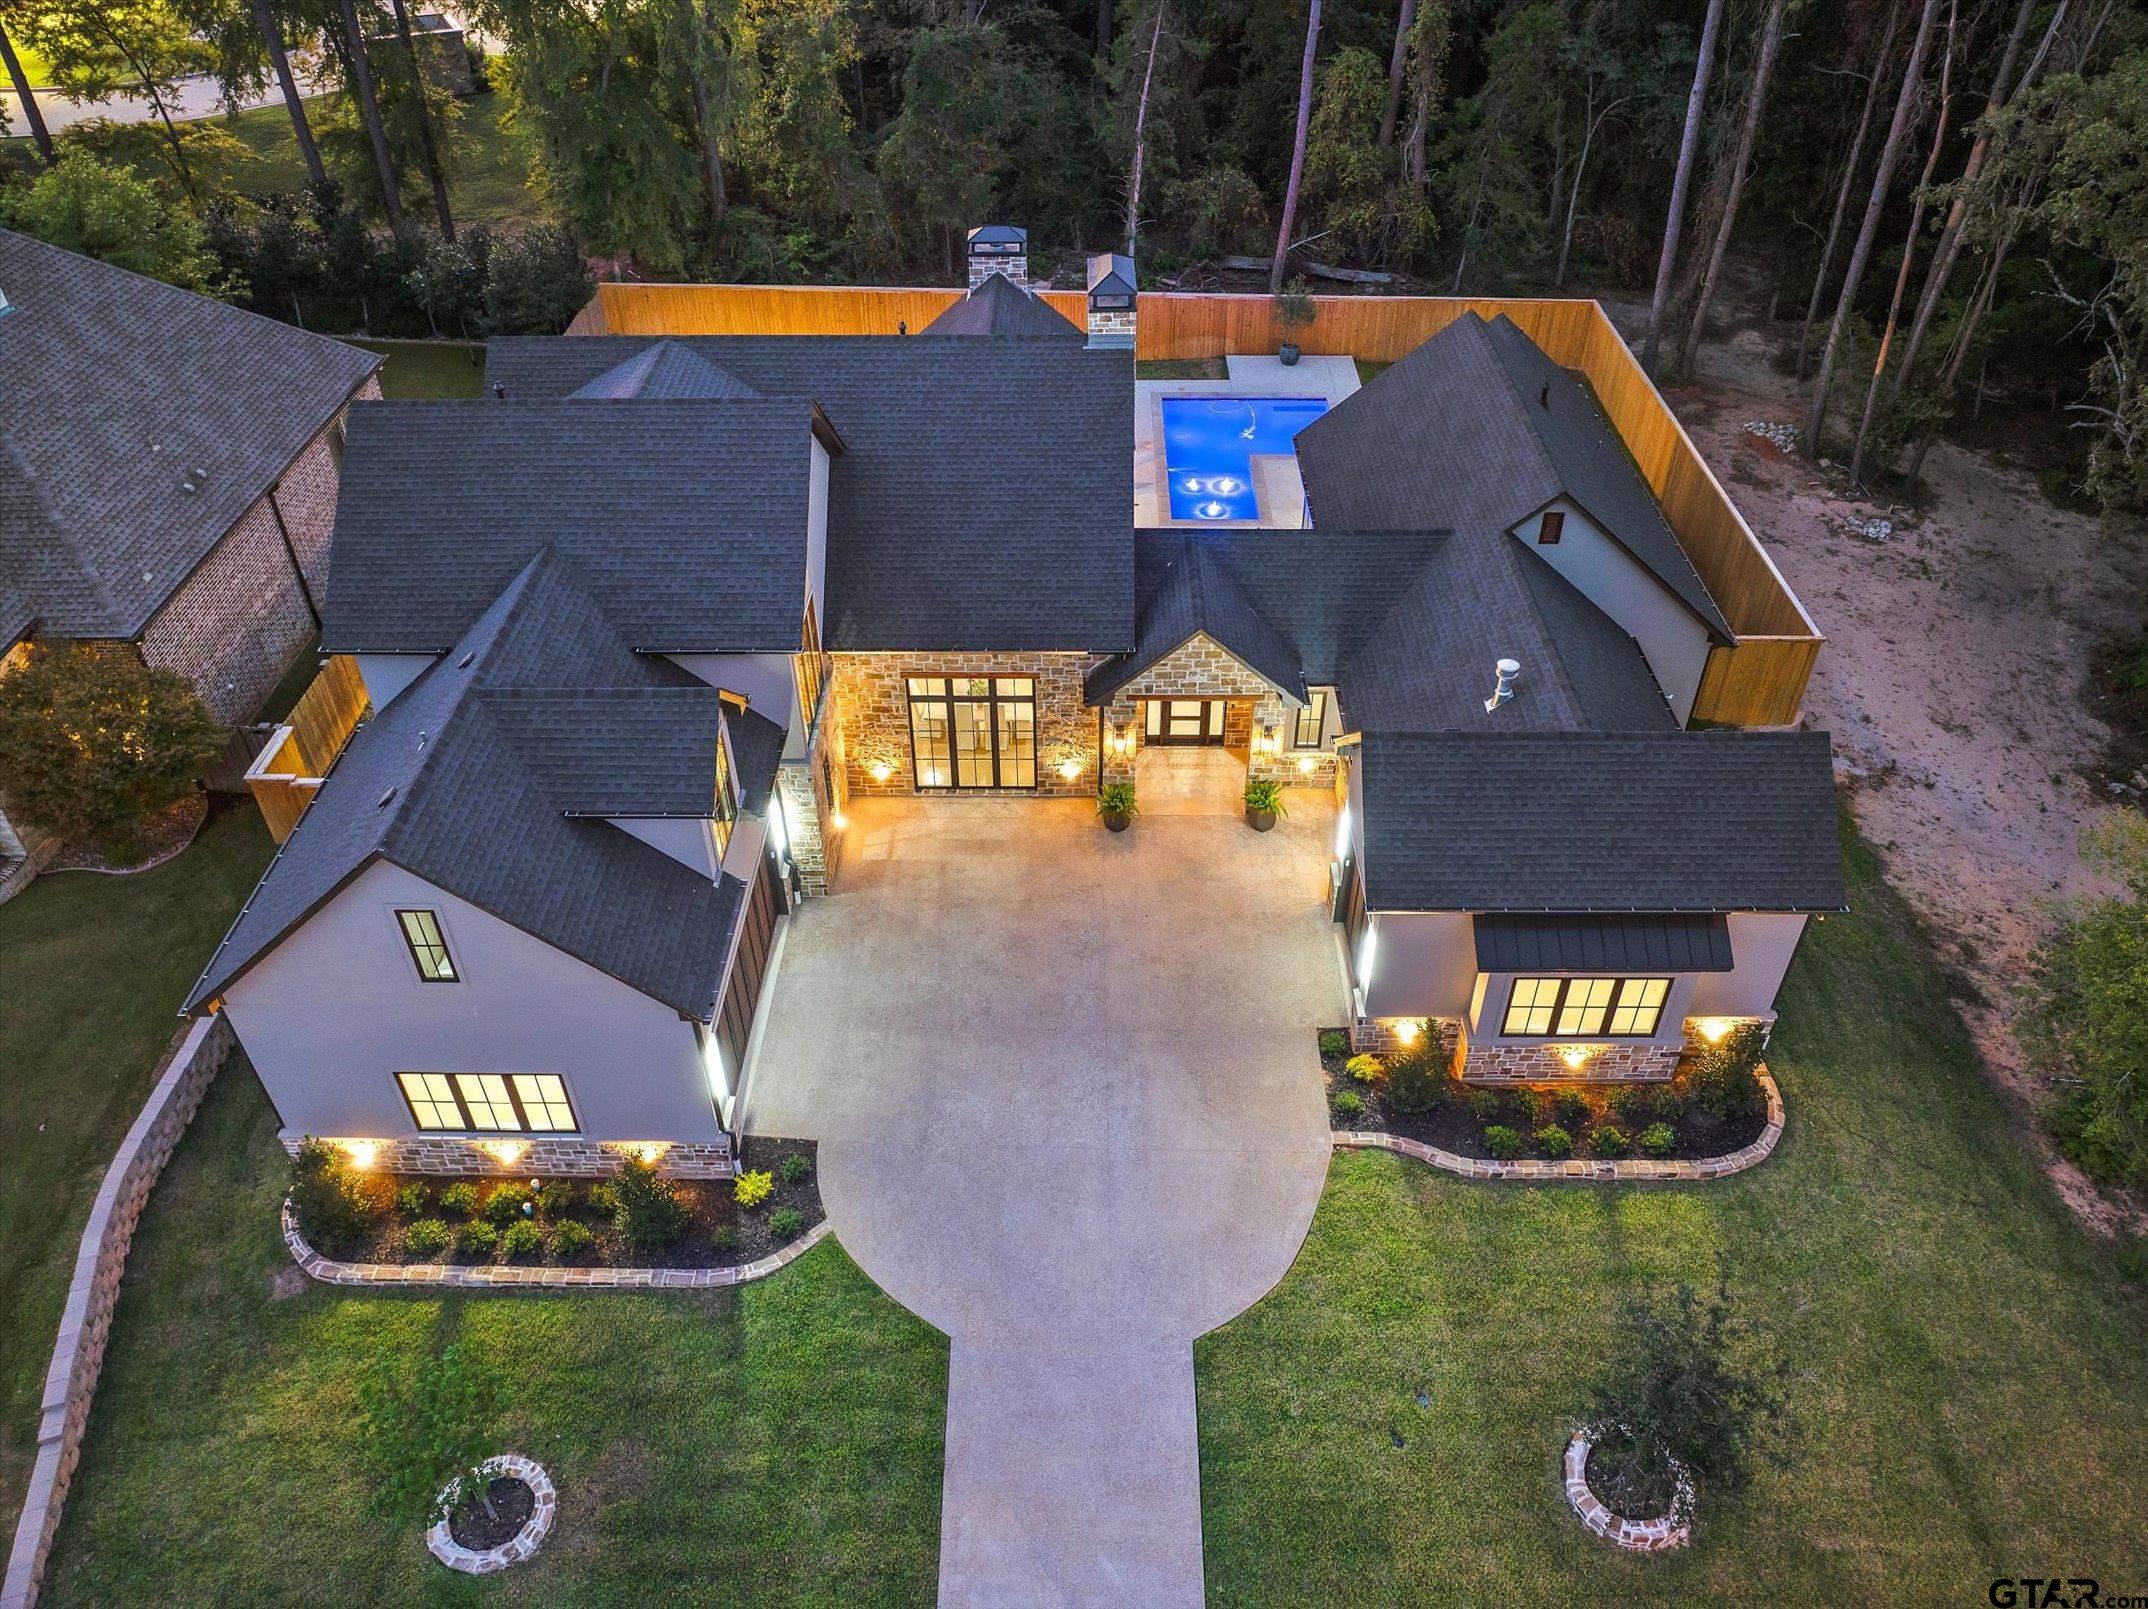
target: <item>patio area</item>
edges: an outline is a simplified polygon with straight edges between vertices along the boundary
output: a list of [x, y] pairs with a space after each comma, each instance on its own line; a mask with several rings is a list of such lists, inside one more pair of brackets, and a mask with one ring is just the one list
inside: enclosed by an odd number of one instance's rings
[[1231, 355], [1225, 358], [1227, 379], [1136, 380], [1134, 480], [1135, 524], [1141, 528], [1216, 525], [1241, 528], [1299, 528], [1305, 524], [1304, 495], [1294, 455], [1264, 454], [1254, 457], [1249, 466], [1260, 513], [1256, 519], [1183, 519], [1172, 516], [1162, 407], [1165, 397], [1319, 399], [1331, 407], [1358, 390], [1360, 381], [1353, 357], [1304, 355], [1295, 365], [1284, 365], [1276, 355]]

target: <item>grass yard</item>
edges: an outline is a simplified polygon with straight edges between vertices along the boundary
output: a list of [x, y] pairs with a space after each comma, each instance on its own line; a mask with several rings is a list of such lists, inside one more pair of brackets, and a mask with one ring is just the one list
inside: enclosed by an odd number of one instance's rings
[[[243, 1059], [223, 1072], [153, 1198], [138, 1234], [84, 1453], [43, 1600], [50, 1606], [164, 1601], [183, 1582], [186, 1601], [215, 1604], [509, 1602], [926, 1603], [936, 1585], [947, 1361], [945, 1340], [878, 1292], [832, 1240], [770, 1279], [725, 1292], [481, 1296], [457, 1293], [362, 1294], [310, 1285], [279, 1301], [271, 1281], [292, 1271], [273, 1216], [287, 1174], [272, 1110]], [[456, 1339], [501, 1382], [500, 1446], [537, 1457], [560, 1487], [559, 1527], [532, 1564], [484, 1583], [448, 1574], [426, 1554], [417, 1526], [391, 1527], [366, 1513], [367, 1484], [352, 1460], [355, 1380], [379, 1359], [410, 1369]]]
[[269, 859], [273, 847], [258, 811], [247, 799], [218, 801], [195, 844], [169, 865], [129, 878], [77, 872], [43, 876], [0, 910], [0, 1315], [0, 1385], [5, 1394], [0, 1424], [0, 1513], [17, 1514], [34, 1451], [38, 1404], [81, 1228], [110, 1159], [148, 1092], [155, 1062], [177, 1028], [176, 1009]]
[[355, 339], [348, 343], [385, 355], [387, 361], [379, 373], [383, 397], [388, 400], [477, 398], [483, 395], [484, 349], [482, 343]]
[[[529, 185], [527, 152], [502, 125], [505, 98], [495, 92], [464, 101], [449, 199], [458, 223], [506, 224], [533, 221], [543, 210]], [[238, 166], [232, 177], [237, 189], [252, 196], [303, 189], [308, 179], [287, 111], [280, 101], [226, 119], [222, 126], [251, 151], [257, 160]], [[411, 179], [404, 203], [412, 217], [431, 221], [431, 194], [420, 176]]]
[[[2116, 1257], [2081, 1235], [2040, 1175], [1978, 1067], [1921, 935], [1862, 844], [1850, 844], [1854, 914], [1814, 928], [1785, 991], [1771, 1062], [1788, 1102], [1788, 1129], [1777, 1156], [1750, 1175], [1697, 1187], [1474, 1186], [1385, 1153], [1338, 1156], [1307, 1244], [1278, 1292], [1197, 1347], [1207, 1568], [1212, 1601], [1230, 1604], [1426, 1602], [1526, 1580], [1532, 1599], [1560, 1603], [1649, 1597], [1788, 1602], [1980, 1602], [1998, 1574], [2097, 1576], [2109, 1593], [2148, 1585], [2148, 1489], [2139, 1482], [2142, 1427], [2148, 1424], [2148, 1304], [2137, 1287], [2121, 1294]], [[1798, 1462], [1739, 1499], [1704, 1508], [1696, 1544], [1682, 1555], [1637, 1560], [1585, 1535], [1565, 1503], [1556, 1464], [1616, 1303], [1627, 1293], [1712, 1278], [1718, 1252], [1728, 1253], [1744, 1310], [1772, 1330], [1795, 1369], [1791, 1398], [1806, 1431]]]

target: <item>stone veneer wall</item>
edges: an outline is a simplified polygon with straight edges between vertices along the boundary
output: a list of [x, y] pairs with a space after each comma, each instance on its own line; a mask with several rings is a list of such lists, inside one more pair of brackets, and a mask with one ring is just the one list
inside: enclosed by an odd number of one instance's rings
[[967, 260], [967, 289], [973, 291], [993, 273], [1000, 273], [1017, 286], [1027, 288], [1029, 283], [1026, 252], [1002, 256], [970, 256]]
[[1107, 311], [1091, 307], [1087, 313], [1087, 326], [1090, 342], [1131, 346], [1135, 343], [1137, 324], [1136, 312], [1132, 309]]
[[35, 1459], [0, 1593], [3, 1609], [27, 1609], [35, 1602], [75, 1468], [98, 1380], [131, 1238], [148, 1195], [234, 1042], [222, 1016], [193, 1022], [169, 1053], [149, 1095], [108, 1168], [82, 1234], [41, 1401]]
[[[1141, 701], [1154, 698], [1223, 699], [1231, 701], [1226, 708], [1226, 746], [1244, 751], [1263, 727], [1282, 732], [1293, 711], [1280, 692], [1207, 634], [1199, 633], [1116, 691], [1104, 711], [1107, 734], [1131, 736], [1131, 745], [1123, 752], [1107, 753], [1104, 781], [1132, 781], [1145, 736]], [[1283, 776], [1263, 766], [1270, 757], [1255, 755], [1249, 774]]]
[[[1029, 676], [1035, 679], [1038, 775], [1037, 789], [925, 789], [930, 796], [969, 797], [1092, 796], [1097, 786], [1097, 728], [1095, 711], [1083, 702], [1083, 677], [1089, 656], [1076, 652], [1038, 653], [905, 653], [836, 654], [835, 684], [839, 732], [836, 739], [843, 764], [842, 788], [846, 796], [909, 796], [915, 793], [906, 678], [914, 676]], [[874, 779], [869, 768], [879, 762], [892, 768], [885, 782]], [[1080, 767], [1071, 779], [1061, 776], [1059, 766], [1071, 758]]]
[[[602, 1142], [579, 1137], [502, 1135], [479, 1142], [463, 1136], [429, 1135], [368, 1142], [377, 1147], [371, 1166], [387, 1172], [527, 1179], [531, 1177], [600, 1177], [618, 1172], [625, 1154], [636, 1147], [630, 1142]], [[649, 1142], [666, 1146], [657, 1163], [659, 1173], [678, 1178], [710, 1179], [730, 1177], [736, 1168], [728, 1144]], [[504, 1163], [479, 1146], [495, 1139], [524, 1146], [512, 1163]], [[284, 1138], [285, 1151], [295, 1156], [302, 1140]]]
[[[317, 629], [314, 614], [325, 594], [337, 489], [343, 415], [340, 411], [289, 465], [275, 485], [254, 502], [149, 621], [140, 638], [141, 657], [152, 667], [173, 669], [193, 681], [216, 718], [227, 726], [249, 720]], [[379, 398], [378, 378], [372, 378], [356, 394], [361, 401]], [[303, 592], [290, 553], [295, 551], [306, 580]]]
[[[1352, 1051], [1384, 1058], [1395, 1056], [1421, 1042], [1424, 1032], [1436, 1035], [1442, 1059], [1452, 1065], [1463, 1030], [1462, 1020], [1453, 1018], [1433, 1018], [1421, 1019], [1388, 1017], [1371, 1019], [1359, 1018], [1351, 1025], [1350, 1038]], [[1415, 1039], [1406, 1042], [1400, 1030], [1406, 1024], [1422, 1024]]]
[[[1357, 1019], [1350, 1028], [1352, 1050], [1389, 1058], [1407, 1047], [1398, 1029], [1406, 1023], [1423, 1021], [1435, 1031], [1454, 1076], [1466, 1082], [1490, 1084], [1663, 1081], [1675, 1076], [1681, 1057], [1704, 1044], [1692, 1018], [1686, 1021], [1684, 1042], [1676, 1045], [1603, 1041], [1509, 1044], [1469, 1042], [1463, 1020], [1456, 1018], [1391, 1018]], [[1578, 1043], [1586, 1044], [1592, 1055], [1580, 1070], [1570, 1068], [1557, 1052]], [[1763, 1019], [1733, 1019], [1741, 1024]]]

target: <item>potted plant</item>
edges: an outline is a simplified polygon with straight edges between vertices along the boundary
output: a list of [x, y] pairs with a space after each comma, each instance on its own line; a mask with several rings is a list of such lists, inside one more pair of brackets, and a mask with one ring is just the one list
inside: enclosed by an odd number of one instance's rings
[[1287, 333], [1313, 324], [1317, 310], [1304, 280], [1300, 277], [1292, 279], [1275, 299], [1277, 318], [1286, 331], [1286, 339], [1279, 345], [1278, 356], [1285, 366], [1296, 365], [1301, 355], [1301, 349], [1295, 341], [1287, 338]]
[[1126, 781], [1104, 783], [1097, 793], [1096, 808], [1107, 829], [1113, 832], [1124, 832], [1138, 808], [1135, 797], [1135, 784]]
[[1264, 832], [1272, 829], [1278, 817], [1286, 813], [1280, 784], [1272, 780], [1251, 780], [1246, 785], [1243, 796], [1246, 822], [1255, 830]]

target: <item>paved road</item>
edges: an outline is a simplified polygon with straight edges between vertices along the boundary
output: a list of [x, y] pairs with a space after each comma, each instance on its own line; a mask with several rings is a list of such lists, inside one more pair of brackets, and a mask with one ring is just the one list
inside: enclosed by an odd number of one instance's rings
[[1235, 788], [1225, 776], [1211, 814], [1182, 797], [1117, 837], [1101, 831], [1087, 802], [959, 801], [857, 803], [837, 892], [794, 918], [748, 1103], [752, 1130], [820, 1138], [822, 1194], [843, 1244], [886, 1291], [952, 1337], [940, 1590], [942, 1604], [1199, 1604], [1203, 1589], [1191, 1342], [1263, 1296], [1283, 1276], [1308, 1229], [1330, 1150], [1312, 1030], [1345, 1010], [1325, 895], [1326, 808], [1310, 794], [1276, 833], [1255, 836], [1236, 817]]

